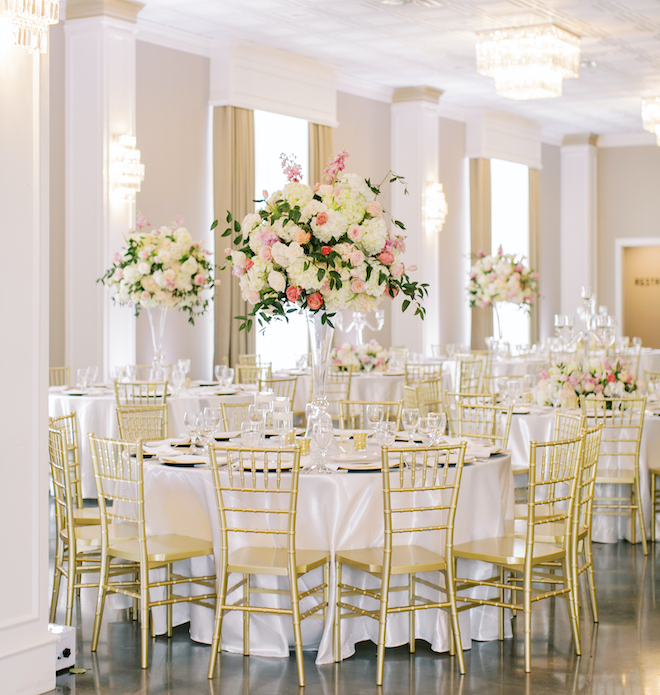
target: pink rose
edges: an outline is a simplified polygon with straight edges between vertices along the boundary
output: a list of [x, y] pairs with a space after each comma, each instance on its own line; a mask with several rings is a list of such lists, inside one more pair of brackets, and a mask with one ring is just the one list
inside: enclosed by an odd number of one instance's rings
[[261, 260], [266, 262], [272, 260], [272, 251], [270, 246], [263, 246], [259, 251], [259, 257]]
[[252, 259], [251, 258], [247, 258], [244, 264], [244, 267], [245, 271], [249, 271], [254, 265], [254, 263]]
[[382, 212], [382, 208], [381, 204], [377, 201], [372, 201], [365, 206], [366, 212], [373, 217], [380, 215]]
[[354, 279], [351, 284], [351, 290], [355, 293], [363, 293], [365, 290], [365, 284], [363, 280], [359, 279]]
[[315, 193], [318, 192], [319, 189], [321, 185], [320, 183], [315, 183], [313, 187], [313, 190]]
[[392, 253], [388, 252], [382, 252], [378, 257], [382, 264], [389, 265], [394, 262], [394, 257]]
[[538, 375], [539, 379], [544, 380], [550, 379], [549, 378], [549, 372], [546, 370], [539, 370]]
[[332, 291], [330, 285], [330, 283], [327, 279], [322, 286], [320, 292], [325, 295], [329, 294]]
[[297, 228], [294, 234], [294, 241], [300, 244], [304, 244], [308, 242], [311, 237], [311, 233], [308, 232], [300, 228]]
[[519, 273], [523, 271], [523, 265], [520, 263], [518, 263], [515, 267], [515, 271]]
[[[328, 245], [324, 245], [321, 250], [321, 252], [325, 257], [329, 256], [333, 249], [329, 246]], [[324, 214], [326, 213], [322, 213], [320, 214]]]
[[112, 278], [118, 281], [122, 279], [123, 277], [123, 269], [119, 268], [117, 268], [114, 273]]
[[401, 262], [396, 262], [391, 265], [390, 269], [392, 276], [396, 279], [400, 278], [405, 270], [405, 265]]
[[617, 380], [615, 375], [614, 374], [611, 374], [607, 375], [607, 381], [611, 383], [615, 382]]
[[245, 290], [245, 298], [249, 303], [253, 305], [257, 303], [260, 298], [260, 294], [256, 290], [250, 289]]
[[352, 225], [348, 230], [348, 235], [352, 242], [358, 242], [362, 238], [363, 234], [362, 230], [356, 225]]
[[477, 257], [479, 258], [483, 258], [487, 255], [482, 250], [478, 250], [476, 254]]
[[205, 278], [203, 274], [199, 273], [195, 276], [195, 277], [193, 281], [195, 285], [200, 286], [204, 285], [205, 281]]
[[357, 266], [363, 263], [365, 258], [364, 254], [361, 250], [356, 250], [350, 253], [349, 258], [350, 262], [353, 266]]
[[225, 255], [230, 255], [232, 251], [231, 247], [226, 247], [224, 251]]
[[320, 226], [324, 225], [327, 221], [328, 220], [328, 216], [327, 212], [323, 211], [317, 215], [316, 220], [317, 224]]
[[141, 294], [141, 298], [144, 300], [146, 300], [150, 298], [151, 296], [151, 294], [147, 291], [143, 291]]
[[341, 193], [341, 189], [339, 188], [334, 188], [332, 191], [332, 195], [335, 197], [339, 197]]
[[239, 266], [234, 266], [232, 269], [232, 275], [239, 277], [243, 275], [245, 271], [245, 269]]
[[320, 309], [324, 301], [320, 293], [317, 292], [312, 294], [307, 297], [307, 304], [310, 309], [314, 311]]
[[392, 287], [386, 287], [385, 293], [392, 298], [392, 299], [396, 297], [399, 292], [399, 289], [395, 287], [391, 288]]
[[286, 290], [286, 295], [288, 300], [293, 303], [297, 301], [300, 296], [301, 292], [301, 287], [289, 286]]

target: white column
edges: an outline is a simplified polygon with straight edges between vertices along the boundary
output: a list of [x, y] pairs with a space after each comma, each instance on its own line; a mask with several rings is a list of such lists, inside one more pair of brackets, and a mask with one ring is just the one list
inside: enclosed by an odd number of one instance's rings
[[116, 135], [135, 134], [136, 69], [135, 58], [137, 14], [142, 6], [125, 0], [106, 0], [103, 4], [89, 0], [71, 0], [67, 3], [66, 40], [66, 266], [65, 298], [66, 306], [66, 360], [74, 372], [79, 367], [98, 365], [107, 378], [112, 366], [136, 362], [136, 323], [131, 308], [114, 306], [109, 290], [96, 282], [110, 265], [112, 257], [122, 246], [124, 234], [134, 225], [135, 204], [117, 199], [112, 192], [109, 170], [112, 138]]
[[424, 212], [425, 192], [428, 184], [438, 182], [439, 136], [438, 102], [441, 92], [427, 87], [396, 89], [391, 113], [392, 151], [392, 170], [397, 174], [405, 177], [408, 194], [404, 194], [404, 185], [392, 185], [392, 216], [405, 224], [407, 235], [405, 261], [407, 266], [416, 265], [419, 270], [410, 274], [411, 279], [429, 283], [429, 296], [424, 302], [426, 317], [423, 322], [414, 313], [412, 304], [405, 313], [400, 312], [401, 297], [394, 300], [397, 304], [392, 313], [392, 345], [404, 345], [412, 351], [431, 355], [431, 346], [440, 342], [439, 313], [439, 234], [425, 228]]
[[0, 507], [0, 552], [2, 559], [0, 574], [0, 692], [30, 695], [47, 692], [55, 687], [55, 642], [47, 629], [49, 611], [48, 578], [48, 462], [47, 445], [49, 232], [48, 147], [48, 55], [30, 55], [23, 47], [15, 47], [6, 23], [0, 25], [0, 150], [0, 206], [3, 222], [0, 234], [6, 251], [2, 271], [4, 296], [0, 306], [2, 382], [0, 393], [0, 435], [4, 443], [0, 473], [2, 500]]
[[593, 292], [597, 293], [597, 153], [596, 145], [597, 136], [586, 134], [565, 137], [561, 152], [561, 194], [560, 239], [561, 277], [560, 281], [561, 293], [561, 312], [574, 314], [581, 303], [581, 286], [590, 286]]

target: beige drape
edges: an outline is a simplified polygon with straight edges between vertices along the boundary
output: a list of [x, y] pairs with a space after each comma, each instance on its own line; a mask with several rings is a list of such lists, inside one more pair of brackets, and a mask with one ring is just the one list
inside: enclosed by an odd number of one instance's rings
[[[474, 256], [480, 250], [490, 254], [491, 246], [491, 190], [490, 159], [470, 159], [470, 204], [471, 226], [471, 251]], [[493, 317], [491, 308], [482, 308], [476, 307], [471, 310], [471, 349], [485, 349], [485, 338], [493, 334]]]
[[[227, 227], [226, 220], [227, 211], [231, 211], [233, 218], [241, 222], [245, 215], [255, 210], [254, 195], [254, 120], [252, 111], [229, 106], [214, 108], [213, 128], [214, 215], [218, 222], [215, 233], [216, 264], [223, 265], [225, 256], [224, 249], [232, 245], [234, 234], [227, 237], [221, 237]], [[235, 365], [239, 354], [254, 352], [254, 327], [250, 335], [245, 331], [239, 331], [240, 322], [233, 317], [246, 314], [250, 307], [241, 297], [238, 278], [232, 276], [230, 270], [218, 271], [217, 277], [221, 280], [221, 285], [216, 288], [214, 313], [215, 319], [214, 350], [214, 364]]]
[[333, 135], [333, 131], [332, 127], [309, 123], [308, 129], [309, 151], [309, 184], [313, 185], [321, 180], [327, 160], [334, 154]]
[[[529, 264], [531, 269], [538, 272], [540, 260], [539, 256], [540, 238], [540, 185], [539, 170], [531, 168], [529, 170]], [[532, 305], [530, 316], [530, 343], [538, 343], [540, 339], [540, 295]]]

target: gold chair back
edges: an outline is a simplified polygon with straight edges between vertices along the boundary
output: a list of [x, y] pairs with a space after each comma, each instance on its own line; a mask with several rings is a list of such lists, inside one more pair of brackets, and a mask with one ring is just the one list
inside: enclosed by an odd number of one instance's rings
[[49, 386], [63, 386], [70, 387], [70, 369], [69, 365], [64, 367], [49, 367]]
[[233, 403], [221, 402], [223, 424], [225, 432], [241, 431], [241, 424], [247, 420], [248, 407], [254, 404], [254, 400], [249, 402]]
[[72, 487], [72, 500], [76, 508], [83, 509], [83, 503], [79, 442], [78, 431], [77, 414], [75, 411], [67, 415], [50, 418], [49, 421], [50, 427], [60, 430], [63, 434], [67, 456], [69, 463], [69, 472], [70, 480]]
[[481, 350], [475, 349], [464, 352], [459, 352], [455, 354], [455, 358], [460, 359], [480, 359], [483, 365], [482, 372], [482, 377], [489, 377], [492, 373], [492, 367], [493, 351], [485, 349]]
[[455, 362], [455, 369], [454, 390], [461, 393], [478, 393], [483, 392], [481, 386], [484, 369], [484, 360], [480, 357], [465, 356], [463, 357], [458, 356]]
[[120, 382], [116, 381], [115, 385], [116, 406], [125, 406], [166, 405], [167, 395], [168, 382]]
[[379, 405], [383, 406], [383, 420], [395, 422], [397, 432], [400, 428], [401, 412], [403, 405], [403, 401], [349, 401], [340, 399], [338, 402], [339, 420], [339, 425], [341, 429], [368, 429], [368, 422], [366, 416], [366, 410], [369, 405]]
[[287, 378], [281, 378], [259, 379], [258, 384], [258, 391], [262, 391], [267, 390], [272, 391], [275, 397], [283, 397], [288, 398], [292, 409], [294, 401], [297, 385], [297, 376]]
[[456, 436], [479, 440], [488, 445], [499, 446], [503, 449], [507, 448], [512, 416], [513, 406], [501, 406], [473, 403], [459, 399], [456, 403], [455, 423], [456, 427]]
[[434, 379], [441, 379], [443, 362], [417, 363], [411, 363], [407, 362], [405, 366], [405, 383], [408, 385], [416, 385], [423, 381], [428, 381]]
[[238, 365], [245, 366], [261, 366], [265, 364], [262, 357], [254, 353], [247, 353], [238, 355]]
[[458, 422], [459, 404], [490, 405], [495, 405], [497, 395], [488, 393], [469, 393], [449, 392], [445, 391], [443, 394], [444, 411], [447, 417], [449, 432], [451, 436], [457, 436], [458, 430]]
[[[137, 381], [150, 381], [152, 365], [136, 365], [136, 377], [135, 377]], [[171, 378], [172, 368], [172, 364], [168, 365], [163, 365], [164, 375], [167, 381], [169, 382]]]
[[116, 408], [120, 440], [134, 442], [140, 440], [147, 441], [165, 439], [168, 435], [168, 405], [148, 405], [146, 406], [119, 406]]
[[71, 493], [75, 486], [76, 481], [72, 480], [70, 467], [68, 463], [69, 455], [64, 431], [60, 428], [50, 426], [48, 436], [48, 442], [49, 462], [53, 491], [56, 525], [56, 531], [59, 537], [67, 541], [74, 533], [74, 526], [73, 501], [76, 495]]
[[270, 363], [264, 363], [259, 365], [254, 365], [238, 364], [235, 368], [235, 381], [239, 384], [258, 384], [260, 380], [272, 380], [272, 367]]
[[403, 408], [419, 408], [418, 393], [417, 386], [413, 385], [403, 385]]
[[417, 386], [417, 401], [421, 416], [426, 416], [430, 412], [435, 412], [444, 413], [444, 402], [442, 384], [442, 379], [438, 378], [425, 381], [421, 381]]
[[581, 432], [584, 428], [585, 418], [584, 414], [576, 414], [568, 413], [560, 409], [556, 409], [554, 416], [553, 437], [555, 441], [563, 439], [571, 439], [579, 436]]

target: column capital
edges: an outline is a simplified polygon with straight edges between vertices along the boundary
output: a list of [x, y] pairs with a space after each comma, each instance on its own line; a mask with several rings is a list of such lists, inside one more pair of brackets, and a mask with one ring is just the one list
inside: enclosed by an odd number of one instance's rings
[[66, 7], [66, 19], [69, 20], [105, 16], [133, 23], [136, 23], [138, 14], [144, 6], [144, 4], [127, 0], [68, 0]]
[[586, 145], [596, 147], [598, 142], [598, 135], [590, 133], [585, 133], [583, 134], [573, 134], [565, 135], [562, 142], [562, 147], [580, 145]]
[[426, 86], [419, 86], [415, 87], [395, 88], [392, 99], [392, 103], [417, 102], [421, 101], [433, 104], [437, 104], [444, 91]]

